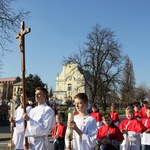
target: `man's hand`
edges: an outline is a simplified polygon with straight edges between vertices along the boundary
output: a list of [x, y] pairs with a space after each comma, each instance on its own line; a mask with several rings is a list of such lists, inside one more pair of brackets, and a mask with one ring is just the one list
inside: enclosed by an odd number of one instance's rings
[[24, 144], [24, 150], [28, 150], [29, 148], [29, 142], [28, 145]]
[[104, 146], [105, 145], [110, 144], [110, 140], [106, 139], [102, 139], [101, 142]]
[[10, 122], [14, 122], [14, 118], [11, 116], [9, 119]]
[[128, 130], [124, 129], [122, 131], [123, 134], [128, 134]]
[[30, 117], [25, 113], [23, 113], [23, 119], [29, 121]]

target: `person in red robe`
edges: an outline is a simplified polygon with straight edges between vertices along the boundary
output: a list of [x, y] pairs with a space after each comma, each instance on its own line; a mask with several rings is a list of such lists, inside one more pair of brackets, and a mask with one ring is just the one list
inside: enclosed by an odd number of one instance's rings
[[94, 118], [95, 118], [97, 126], [98, 129], [102, 124], [102, 116], [99, 111], [99, 109], [98, 109], [96, 104], [93, 104], [92, 107], [92, 113], [89, 115], [92, 116]]
[[140, 111], [140, 104], [138, 103], [136, 103], [133, 105], [134, 109], [134, 115], [136, 119], [140, 121], [140, 120], [142, 116], [142, 115]]
[[146, 117], [146, 110], [148, 106], [148, 102], [147, 101], [143, 101], [143, 106], [140, 110], [142, 117]]
[[142, 150], [149, 150], [150, 148], [150, 107], [148, 107], [146, 111], [146, 115], [148, 116], [142, 118], [141, 121], [143, 125], [148, 129], [144, 132], [143, 133], [141, 137], [141, 140]]
[[99, 145], [101, 149], [106, 150], [118, 150], [118, 147], [124, 139], [122, 132], [120, 131], [118, 127], [113, 124], [111, 117], [109, 113], [104, 113], [102, 117], [102, 121], [104, 125], [99, 128], [98, 131], [97, 137], [98, 145]]
[[65, 144], [64, 139], [66, 130], [66, 126], [63, 125], [62, 120], [62, 116], [59, 114], [57, 114], [56, 117], [56, 124], [53, 129], [52, 132], [52, 136], [54, 139], [54, 143], [53, 141], [54, 146], [54, 150], [64, 150], [64, 146]]
[[145, 126], [139, 121], [135, 118], [134, 113], [134, 111], [132, 107], [130, 106], [128, 106], [125, 111], [126, 115], [126, 119], [125, 119], [120, 123], [119, 128], [123, 134], [125, 139], [124, 140], [120, 146], [120, 150], [127, 150], [131, 149], [140, 150], [140, 134], [145, 131], [147, 130]]
[[116, 110], [116, 105], [114, 104], [111, 105], [111, 110], [110, 114], [112, 119], [112, 121], [117, 127], [119, 125], [120, 121], [118, 114]]

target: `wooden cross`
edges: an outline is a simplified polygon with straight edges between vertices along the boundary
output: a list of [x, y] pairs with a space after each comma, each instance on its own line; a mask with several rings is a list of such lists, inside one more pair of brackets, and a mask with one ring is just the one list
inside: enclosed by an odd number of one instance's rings
[[[21, 62], [22, 66], [21, 64], [22, 72], [22, 78], [23, 94], [23, 100], [24, 108], [23, 106], [24, 112], [25, 114], [26, 112], [26, 93], [25, 74], [26, 73], [25, 68], [25, 34], [29, 33], [30, 32], [30, 28], [24, 29], [25, 25], [24, 21], [20, 23], [20, 34], [19, 32], [16, 36], [16, 39], [20, 38], [19, 39], [19, 44], [21, 55]], [[25, 130], [25, 129], [27, 125], [27, 123], [25, 119], [24, 122], [24, 132]], [[28, 146], [28, 141], [26, 137], [25, 140], [25, 145]]]
[[16, 39], [19, 38], [19, 45], [21, 52], [23, 52], [25, 48], [24, 44], [25, 42], [24, 35], [30, 32], [31, 31], [30, 28], [24, 29], [25, 25], [24, 21], [20, 23], [20, 34], [19, 32], [16, 36]]

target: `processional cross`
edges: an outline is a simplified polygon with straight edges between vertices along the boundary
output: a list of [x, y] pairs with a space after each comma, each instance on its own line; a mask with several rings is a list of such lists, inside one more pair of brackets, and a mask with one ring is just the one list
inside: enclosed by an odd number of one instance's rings
[[[19, 44], [21, 56], [21, 64], [22, 74], [22, 78], [23, 94], [23, 100], [24, 108], [23, 106], [24, 112], [25, 114], [26, 112], [26, 93], [25, 74], [26, 73], [25, 68], [25, 34], [29, 33], [31, 30], [30, 28], [24, 29], [25, 28], [25, 24], [24, 21], [20, 23], [20, 34], [19, 32], [16, 36], [16, 39], [20, 38], [19, 39]], [[24, 131], [27, 125], [27, 123], [25, 119], [24, 122]], [[28, 146], [28, 142], [26, 137], [25, 140], [25, 145]]]

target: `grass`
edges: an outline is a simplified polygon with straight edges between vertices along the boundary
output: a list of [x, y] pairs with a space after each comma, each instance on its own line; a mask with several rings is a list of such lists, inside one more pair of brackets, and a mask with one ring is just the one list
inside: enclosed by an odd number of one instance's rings
[[[119, 115], [124, 114], [125, 114], [125, 108], [117, 108], [116, 111], [117, 111]], [[109, 107], [106, 107], [106, 113], [107, 113], [109, 113], [111, 111]], [[104, 114], [105, 113], [102, 109], [101, 106], [99, 110], [101, 111], [98, 111], [102, 114]]]
[[[59, 112], [62, 116], [64, 121], [66, 121], [68, 116], [68, 107], [65, 105], [61, 105], [59, 108], [58, 114]], [[117, 111], [119, 115], [124, 114], [125, 114], [125, 108], [117, 108], [116, 111]], [[111, 111], [109, 107], [106, 107], [106, 113], [107, 113], [109, 113]], [[101, 106], [99, 110], [101, 111], [98, 111], [102, 114], [104, 114], [105, 113], [102, 109]]]

